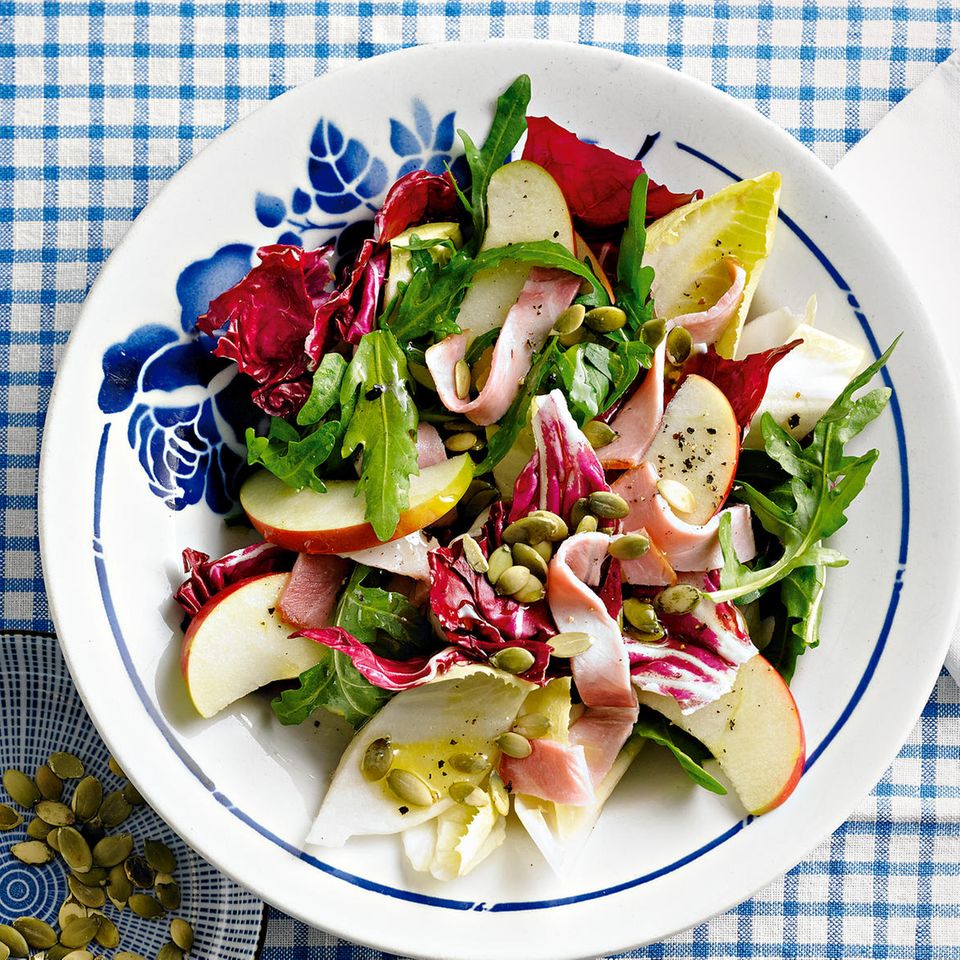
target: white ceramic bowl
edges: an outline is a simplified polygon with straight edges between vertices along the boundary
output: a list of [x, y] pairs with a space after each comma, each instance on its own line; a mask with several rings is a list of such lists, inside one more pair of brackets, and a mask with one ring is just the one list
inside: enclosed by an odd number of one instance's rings
[[[555, 960], [612, 952], [664, 937], [736, 903], [791, 866], [840, 822], [880, 777], [917, 718], [940, 667], [957, 606], [956, 415], [940, 355], [894, 255], [817, 159], [766, 120], [711, 88], [657, 66], [595, 49], [558, 44], [506, 42], [417, 48], [358, 64], [289, 92], [222, 136], [176, 176], [138, 220], [104, 268], [70, 342], [55, 388], [43, 447], [41, 526], [44, 567], [52, 610], [67, 660], [87, 707], [115, 755], [154, 807], [195, 849], [263, 898], [314, 925], [397, 953], [432, 957]], [[801, 304], [816, 292], [821, 325], [876, 352], [906, 329], [884, 379], [895, 391], [887, 413], [860, 439], [883, 453], [837, 544], [852, 559], [848, 568], [830, 572], [821, 648], [803, 658], [793, 687], [806, 724], [810, 753], [805, 775], [788, 804], [757, 820], [745, 820], [737, 804], [693, 788], [652, 750], [644, 753], [609, 804], [577, 871], [564, 880], [555, 879], [520, 830], [475, 874], [444, 886], [405, 868], [396, 838], [367, 838], [333, 851], [304, 851], [302, 840], [346, 735], [324, 717], [291, 730], [273, 722], [266, 698], [253, 696], [208, 723], [191, 713], [178, 672], [179, 616], [169, 598], [184, 545], [220, 554], [239, 538], [222, 524], [221, 464], [232, 465], [230, 388], [195, 364], [186, 330], [211, 296], [233, 282], [250, 262], [251, 247], [293, 232], [315, 246], [334, 232], [330, 224], [367, 217], [397, 173], [428, 163], [434, 170], [453, 154], [453, 126], [484, 136], [496, 95], [521, 71], [533, 77], [533, 109], [624, 154], [634, 154], [648, 133], [662, 133], [646, 161], [653, 177], [677, 189], [701, 186], [710, 192], [739, 177], [778, 168], [784, 179], [779, 236], [754, 309]]]

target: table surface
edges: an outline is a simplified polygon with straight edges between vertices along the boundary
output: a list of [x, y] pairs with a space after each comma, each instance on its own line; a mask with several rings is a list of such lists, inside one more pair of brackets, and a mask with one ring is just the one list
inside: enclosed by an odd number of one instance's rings
[[[723, 2], [413, 2], [370, 3], [32, 2], [0, 3], [0, 501], [0, 630], [51, 632], [36, 536], [36, 474], [43, 419], [57, 365], [89, 287], [130, 223], [175, 171], [224, 128], [290, 87], [353, 60], [420, 43], [494, 37], [558, 39], [598, 45], [661, 62], [724, 89], [781, 125], [829, 165], [834, 163], [960, 44], [960, 4], [930, 0], [909, 3]], [[944, 673], [908, 742], [879, 785], [838, 831], [788, 874], [730, 912], [678, 936], [629, 955], [649, 958], [730, 957], [960, 958], [960, 690]], [[263, 954], [265, 960], [380, 958], [383, 954], [342, 942], [271, 911]], [[907, 202], [911, 171], [891, 171], [893, 201]]]

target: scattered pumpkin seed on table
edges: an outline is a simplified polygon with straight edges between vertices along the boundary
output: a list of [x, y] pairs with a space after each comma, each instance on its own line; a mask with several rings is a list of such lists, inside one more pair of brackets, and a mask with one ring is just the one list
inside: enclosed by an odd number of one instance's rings
[[12, 925], [21, 935], [28, 946], [36, 950], [43, 950], [57, 944], [57, 935], [53, 928], [45, 922], [34, 917], [21, 917], [14, 920]]
[[38, 818], [34, 818], [28, 825], [26, 830], [27, 836], [32, 839], [45, 841], [50, 832], [54, 829], [51, 825]]
[[58, 922], [61, 928], [65, 927], [68, 922], [75, 919], [89, 916], [88, 909], [71, 898], [68, 898], [61, 906], [58, 912]]
[[77, 901], [85, 906], [95, 909], [99, 909], [105, 905], [106, 901], [106, 896], [104, 890], [99, 887], [90, 887], [85, 885], [74, 876], [69, 876], [67, 882], [72, 895]]
[[7, 769], [3, 775], [3, 786], [15, 803], [26, 809], [31, 809], [41, 797], [40, 791], [35, 783], [28, 775], [17, 769]]
[[16, 958], [26, 958], [29, 954], [29, 946], [21, 933], [13, 926], [6, 924], [0, 924], [0, 942], [8, 948], [12, 956]]
[[0, 943], [0, 960], [7, 960], [11, 955], [10, 948], [6, 944]]
[[165, 844], [158, 840], [146, 840], [144, 846], [144, 854], [147, 861], [158, 873], [173, 873], [177, 865], [176, 859], [173, 853]]
[[58, 827], [69, 826], [75, 823], [75, 815], [72, 809], [59, 801], [42, 799], [36, 804], [35, 813], [40, 820], [52, 827]]
[[116, 790], [108, 793], [104, 798], [99, 810], [98, 816], [103, 826], [109, 829], [117, 827], [127, 819], [132, 812], [132, 805], [121, 790]]
[[96, 816], [103, 801], [103, 793], [102, 786], [99, 780], [92, 776], [86, 776], [78, 784], [72, 798], [71, 806], [79, 819], [85, 821], [90, 820]]
[[171, 939], [181, 950], [189, 952], [193, 948], [194, 934], [191, 925], [186, 921], [180, 918], [174, 918], [170, 924], [170, 935]]
[[154, 919], [162, 916], [165, 912], [164, 908], [158, 900], [148, 894], [136, 893], [131, 895], [128, 902], [131, 910], [138, 916], [147, 919]]
[[113, 775], [119, 778], [126, 779], [125, 774], [115, 758], [111, 755], [108, 759], [108, 767]]
[[93, 864], [92, 852], [85, 838], [73, 827], [60, 827], [58, 835], [59, 852], [61, 856], [72, 871], [79, 873], [84, 873], [90, 870]]
[[153, 887], [156, 877], [156, 872], [150, 865], [144, 856], [135, 855], [127, 858], [124, 864], [124, 870], [131, 883], [136, 887], [147, 889]]
[[181, 905], [181, 894], [179, 885], [175, 882], [157, 883], [155, 887], [155, 896], [165, 910], [169, 911], [178, 910]]
[[39, 766], [36, 773], [35, 781], [41, 794], [44, 799], [54, 801], [59, 801], [62, 797], [64, 786], [62, 779], [57, 776], [47, 764]]
[[[94, 960], [94, 955], [89, 951], [85, 949], [79, 949], [75, 950], [72, 950], [62, 956], [61, 960]], [[53, 960], [53, 956], [51, 952], [48, 951], [48, 960]]]
[[54, 852], [43, 840], [31, 840], [14, 844], [10, 849], [11, 854], [22, 863], [33, 866], [43, 865], [52, 861], [55, 856]]
[[125, 786], [122, 791], [123, 796], [131, 806], [137, 806], [141, 805], [145, 802], [143, 797], [137, 789], [132, 783], [128, 782]]
[[157, 960], [182, 960], [183, 954], [180, 948], [172, 942], [168, 942], [162, 946], [157, 955]]
[[60, 936], [60, 941], [62, 945], [71, 949], [84, 948], [91, 942], [98, 931], [101, 923], [101, 918], [95, 915], [84, 918], [77, 918], [70, 920], [62, 930]]
[[96, 943], [106, 949], [113, 949], [118, 946], [120, 937], [117, 925], [108, 917], [102, 916], [100, 919], [100, 924], [95, 936]]
[[133, 848], [133, 837], [128, 833], [106, 836], [95, 845], [92, 852], [94, 863], [103, 868], [112, 868], [123, 863], [132, 852]]
[[0, 831], [5, 831], [13, 829], [20, 825], [23, 821], [23, 817], [18, 812], [8, 805], [0, 803]]
[[48, 766], [60, 779], [78, 779], [84, 776], [85, 767], [78, 757], [68, 752], [59, 751], [51, 754], [48, 760]]

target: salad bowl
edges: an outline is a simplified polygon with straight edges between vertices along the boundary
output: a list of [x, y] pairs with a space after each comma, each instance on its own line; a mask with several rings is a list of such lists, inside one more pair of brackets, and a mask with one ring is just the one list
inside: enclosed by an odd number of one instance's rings
[[[907, 736], [939, 672], [957, 608], [958, 515], [950, 506], [957, 468], [957, 422], [950, 382], [911, 288], [890, 247], [819, 163], [784, 132], [720, 93], [664, 68], [599, 50], [559, 44], [507, 42], [420, 47], [359, 64], [291, 91], [226, 133], [181, 171], [140, 216], [92, 289], [59, 373], [45, 432], [40, 493], [43, 569], [64, 654], [85, 704], [113, 753], [150, 803], [202, 855], [277, 907], [340, 936], [404, 955], [448, 958], [575, 958], [615, 952], [683, 929], [738, 902], [800, 860], [872, 787]], [[511, 842], [474, 872], [445, 885], [409, 871], [393, 838], [356, 838], [342, 848], [318, 851], [303, 840], [351, 731], [325, 714], [295, 728], [276, 724], [266, 698], [251, 696], [206, 721], [191, 708], [179, 672], [180, 613], [169, 597], [181, 579], [180, 550], [188, 545], [218, 556], [249, 541], [249, 532], [224, 524], [243, 452], [235, 436], [250, 397], [210, 366], [193, 326], [208, 302], [248, 272], [256, 246], [277, 242], [319, 246], [369, 220], [390, 183], [408, 171], [458, 169], [454, 129], [485, 130], [498, 93], [522, 70], [533, 80], [532, 109], [626, 156], [648, 147], [644, 162], [653, 178], [676, 189], [715, 191], [738, 179], [777, 169], [784, 178], [777, 241], [754, 301], [753, 314], [818, 297], [818, 324], [877, 357], [901, 331], [905, 333], [882, 376], [892, 397], [868, 436], [881, 457], [834, 543], [851, 561], [830, 573], [820, 649], [802, 658], [792, 688], [807, 728], [807, 766], [790, 801], [760, 818], [746, 816], [733, 798], [718, 799], [697, 790], [655, 751], [643, 752], [609, 802], [576, 868], [559, 878], [549, 871], [533, 844], [512, 824]]]

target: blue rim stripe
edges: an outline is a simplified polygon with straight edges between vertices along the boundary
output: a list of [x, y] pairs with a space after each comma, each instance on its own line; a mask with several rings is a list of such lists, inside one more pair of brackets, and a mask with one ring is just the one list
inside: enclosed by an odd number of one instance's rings
[[[234, 805], [209, 779], [186, 752], [149, 697], [136, 671], [116, 615], [103, 556], [95, 549], [95, 562], [104, 608], [124, 666], [138, 696], [158, 730], [177, 756], [204, 787], [232, 814], [281, 849], [327, 874], [366, 890], [413, 903], [463, 911], [511, 912], [564, 906], [606, 897], [656, 880], [685, 866], [734, 837], [754, 820], [749, 816], [697, 849], [658, 869], [618, 885], [552, 900], [519, 901], [488, 904], [429, 896], [375, 882], [332, 866], [282, 839]], [[902, 522], [900, 548], [900, 562], [884, 622], [869, 661], [853, 694], [830, 731], [808, 757], [804, 772], [809, 770], [841, 730], [869, 686], [887, 642], [899, 601], [909, 536], [909, 487], [904, 428], [897, 396], [888, 372], [885, 367], [882, 373], [883, 381], [892, 390], [890, 404], [897, 436], [901, 473]], [[875, 355], [879, 357], [881, 352], [867, 320], [845, 280], [808, 235], [790, 218], [780, 210], [780, 218], [818, 260], [848, 299]], [[107, 422], [102, 433], [96, 466], [94, 497], [94, 542], [98, 546], [102, 494], [109, 427]], [[732, 171], [695, 149], [677, 142], [677, 148], [694, 156], [735, 180], [740, 179]]]

